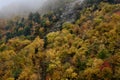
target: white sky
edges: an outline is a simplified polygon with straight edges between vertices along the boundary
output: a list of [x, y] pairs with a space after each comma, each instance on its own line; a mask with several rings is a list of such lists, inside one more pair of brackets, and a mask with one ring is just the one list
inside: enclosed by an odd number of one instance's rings
[[49, 1], [51, 0], [0, 0], [0, 18], [4, 17], [8, 17], [20, 15], [26, 15], [30, 13], [31, 12], [36, 12], [37, 10], [41, 10], [39, 9], [43, 7], [42, 6], [46, 5], [48, 2]]
[[20, 2], [27, 5], [27, 4], [31, 3], [29, 4], [33, 3], [34, 5], [34, 2], [37, 3], [35, 2], [42, 3], [47, 0], [0, 0], [0, 9], [4, 7], [14, 3], [19, 4]]
[[16, 1], [21, 1], [19, 0], [0, 0], [0, 8], [1, 8], [10, 4]]

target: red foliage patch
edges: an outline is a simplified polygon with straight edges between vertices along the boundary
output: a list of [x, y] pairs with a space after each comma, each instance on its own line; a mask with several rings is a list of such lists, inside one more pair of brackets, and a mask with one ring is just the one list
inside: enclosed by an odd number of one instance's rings
[[118, 12], [114, 13], [120, 16], [120, 11], [116, 11]]
[[104, 62], [100, 67], [100, 71], [101, 71], [106, 67], [112, 68], [111, 67], [111, 66], [109, 62], [108, 61], [104, 61]]

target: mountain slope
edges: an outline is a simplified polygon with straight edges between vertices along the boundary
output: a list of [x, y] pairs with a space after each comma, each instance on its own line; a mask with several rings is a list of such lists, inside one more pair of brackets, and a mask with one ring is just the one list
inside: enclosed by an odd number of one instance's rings
[[[16, 18], [15, 20], [11, 20], [8, 27], [6, 27], [7, 31], [10, 33], [6, 42], [4, 42], [5, 37], [0, 45], [0, 79], [3, 80], [99, 80], [119, 80], [120, 78], [120, 23], [120, 4], [113, 4], [102, 2], [96, 5], [88, 6], [83, 8], [79, 7], [78, 7], [74, 9], [80, 10], [80, 13], [74, 13], [78, 16], [76, 20], [75, 18], [73, 22], [70, 22], [68, 18], [64, 21], [62, 22], [61, 19], [65, 19], [58, 16], [61, 15], [61, 10], [57, 10], [57, 12], [51, 12], [42, 16], [41, 16], [37, 13], [33, 14], [32, 12], [27, 19], [25, 18]], [[55, 32], [54, 31], [50, 32], [49, 31], [58, 21], [62, 24], [61, 29]], [[21, 30], [23, 30], [23, 34], [22, 32]], [[17, 32], [19, 32], [19, 36], [18, 34]], [[74, 18], [76, 17], [71, 17]], [[10, 27], [13, 26], [12, 28]]]

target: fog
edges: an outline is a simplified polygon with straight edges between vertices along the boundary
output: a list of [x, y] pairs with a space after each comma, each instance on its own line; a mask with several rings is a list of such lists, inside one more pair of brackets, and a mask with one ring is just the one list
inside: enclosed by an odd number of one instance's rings
[[[8, 3], [6, 5], [1, 7], [0, 10], [0, 17], [2, 18], [6, 18], [7, 16], [7, 18], [15, 16], [22, 16], [26, 15], [30, 12], [34, 12], [38, 10], [45, 4], [46, 4], [47, 0], [16, 0], [12, 1], [10, 2], [9, 0], [9, 3], [5, 2]], [[0, 4], [2, 4], [1, 2]]]
[[[66, 1], [77, 1], [75, 0], [9, 0], [9, 4], [7, 1], [7, 0], [6, 1], [7, 4], [6, 5], [1, 7], [0, 10], [0, 18], [10, 18], [14, 16], [25, 16], [29, 14], [31, 12], [36, 12], [37, 11], [41, 13], [45, 13], [45, 12], [50, 10], [53, 9], [57, 8], [59, 6], [63, 6], [64, 5]], [[0, 4], [2, 4], [1, 2]]]

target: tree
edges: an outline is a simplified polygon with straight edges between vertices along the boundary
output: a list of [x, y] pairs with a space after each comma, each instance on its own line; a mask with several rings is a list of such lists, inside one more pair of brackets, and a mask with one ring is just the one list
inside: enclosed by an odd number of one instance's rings
[[28, 20], [33, 20], [33, 13], [31, 12], [28, 17]]
[[24, 29], [24, 35], [27, 36], [31, 34], [31, 28], [28, 26], [27, 25]]
[[13, 34], [11, 32], [7, 32], [6, 35], [6, 41], [7, 41], [11, 38], [13, 38]]
[[33, 14], [33, 21], [39, 23], [40, 23], [40, 14], [37, 12]]

